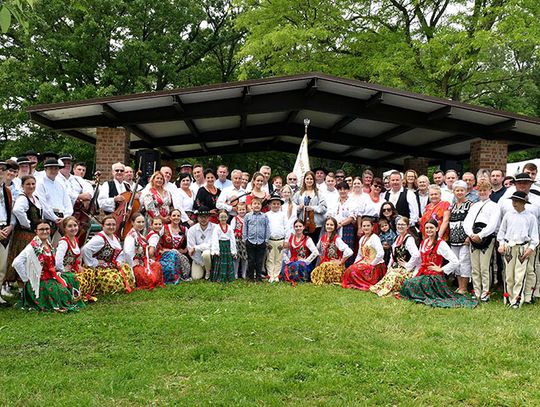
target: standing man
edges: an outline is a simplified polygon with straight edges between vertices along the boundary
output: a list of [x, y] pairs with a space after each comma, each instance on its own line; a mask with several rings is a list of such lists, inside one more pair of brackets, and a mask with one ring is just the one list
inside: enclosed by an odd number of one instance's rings
[[0, 283], [1, 289], [0, 302], [0, 306], [9, 306], [9, 304], [3, 299], [1, 295], [10, 296], [11, 294], [8, 288], [4, 286], [4, 282], [7, 270], [7, 261], [9, 240], [13, 229], [14, 220], [12, 216], [12, 195], [10, 189], [3, 183], [4, 176], [7, 166], [5, 161], [0, 161], [0, 180], [1, 184], [0, 191]]
[[470, 172], [465, 172], [462, 177], [462, 179], [467, 185], [466, 200], [468, 200], [474, 203], [478, 202], [480, 200], [479, 197], [478, 192], [474, 189], [475, 183], [475, 175]]
[[506, 192], [506, 188], [503, 184], [504, 176], [504, 172], [499, 169], [493, 169], [490, 174], [490, 182], [492, 186], [490, 197], [492, 201], [497, 203], [500, 199]]
[[199, 189], [201, 187], [205, 184], [205, 179], [203, 166], [200, 164], [196, 164], [192, 166], [194, 167], [192, 172], [194, 180], [190, 186], [190, 188], [195, 196], [196, 196]]
[[32, 162], [25, 156], [17, 157], [17, 162], [19, 169], [17, 176], [13, 180], [12, 188], [16, 190], [14, 196], [17, 197], [22, 191], [21, 181], [22, 177], [30, 174], [31, 170], [31, 166]]
[[324, 194], [327, 206], [327, 214], [332, 214], [334, 217], [337, 212], [339, 197], [339, 193], [336, 187], [336, 180], [333, 174], [328, 174], [325, 181], [326, 189], [323, 193]]
[[324, 168], [322, 167], [318, 167], [313, 170], [313, 171], [315, 175], [315, 181], [317, 189], [322, 193], [324, 193], [326, 188], [325, 179], [326, 181], [326, 175], [328, 171]]
[[242, 171], [236, 169], [232, 171], [231, 176], [232, 181], [231, 185], [222, 190], [217, 200], [216, 205], [217, 209], [221, 210], [222, 209], [226, 210], [230, 216], [236, 216], [237, 214], [235, 209], [238, 202], [245, 202], [246, 198], [246, 192], [244, 188], [242, 188]]
[[30, 174], [33, 175], [36, 169], [37, 165], [39, 161], [39, 154], [34, 150], [29, 150], [24, 153], [24, 155], [31, 161], [31, 165]]
[[172, 175], [172, 170], [171, 168], [167, 166], [163, 166], [160, 170], [164, 176], [164, 180], [165, 182], [163, 187], [167, 190], [172, 194], [175, 194], [177, 189], [176, 185], [172, 182], [171, 183]]
[[218, 178], [215, 182], [216, 187], [220, 189], [222, 191], [226, 188], [231, 186], [232, 182], [226, 178], [229, 174], [228, 167], [224, 165], [219, 165], [217, 170], [217, 174]]
[[404, 189], [402, 181], [401, 173], [397, 171], [393, 171], [390, 175], [389, 183], [391, 189], [384, 194], [384, 200], [393, 204], [396, 208], [399, 215], [407, 217], [411, 226], [415, 225], [419, 219], [418, 205], [414, 191]]
[[298, 180], [297, 175], [293, 172], [292, 172], [287, 175], [287, 179], [286, 184], [291, 188], [293, 196], [299, 189], [300, 189], [298, 185]]
[[443, 171], [439, 169], [433, 173], [433, 180], [434, 184], [440, 187], [442, 192], [442, 190], [446, 190], [448, 189], [445, 183], [445, 175]]
[[72, 190], [77, 194], [77, 198], [84, 201], [91, 200], [94, 193], [94, 189], [92, 185], [88, 180], [84, 179], [86, 172], [86, 164], [83, 162], [77, 162], [73, 167], [73, 175], [69, 179], [71, 186]]
[[531, 193], [535, 194], [540, 196], [540, 189], [537, 184], [536, 179], [538, 170], [536, 164], [529, 162], [530, 163], [526, 163], [523, 169], [523, 172], [529, 174], [533, 182], [532, 186], [531, 187]]
[[70, 178], [72, 177], [71, 173], [73, 157], [68, 154], [61, 154], [59, 159], [62, 161], [63, 166], [60, 170], [57, 178], [59, 182], [61, 182], [64, 187], [68, 193], [68, 194], [73, 205], [77, 199], [79, 194], [73, 190], [72, 185]]
[[127, 191], [131, 191], [131, 188], [124, 180], [125, 165], [119, 162], [112, 165], [112, 170], [113, 180], [104, 183], [99, 187], [100, 189], [98, 199], [98, 203], [105, 213], [108, 214], [112, 213], [118, 206], [121, 202], [125, 201], [124, 197], [121, 194]]

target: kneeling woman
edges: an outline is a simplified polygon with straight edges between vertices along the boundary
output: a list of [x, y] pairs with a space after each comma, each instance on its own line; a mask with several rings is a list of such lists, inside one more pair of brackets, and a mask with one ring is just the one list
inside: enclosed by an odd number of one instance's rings
[[304, 234], [305, 226], [303, 220], [297, 219], [294, 223], [294, 234], [290, 236], [288, 243], [288, 249], [284, 253], [284, 262], [285, 264], [279, 277], [280, 281], [287, 281], [293, 283], [303, 281], [309, 281], [310, 275], [314, 265], [313, 261], [316, 259], [319, 254], [317, 248], [310, 237]]
[[82, 249], [82, 254], [84, 263], [87, 267], [83, 271], [84, 278], [94, 279], [95, 283], [94, 294], [112, 294], [122, 292], [131, 292], [135, 286], [135, 279], [131, 267], [127, 264], [122, 264], [123, 257], [119, 257], [122, 251], [121, 243], [115, 235], [116, 227], [116, 221], [114, 217], [109, 215], [104, 217], [102, 223], [103, 230], [95, 235], [86, 243]]
[[13, 260], [13, 266], [24, 283], [21, 300], [19, 306], [24, 309], [31, 309], [43, 311], [55, 311], [60, 312], [75, 311], [84, 305], [79, 299], [73, 297], [73, 292], [69, 289], [66, 281], [56, 272], [55, 265], [54, 250], [49, 241], [51, 228], [48, 222], [44, 220], [39, 220], [36, 225], [37, 234], [18, 256]]
[[145, 217], [138, 212], [132, 215], [132, 221], [133, 227], [125, 238], [124, 245], [124, 260], [132, 267], [135, 278], [137, 288], [144, 289], [152, 289], [159, 286], [164, 286], [162, 268], [160, 263], [149, 258], [148, 251], [148, 243], [142, 234], [145, 227]]
[[[430, 219], [425, 224], [424, 229], [426, 238], [421, 242], [420, 248], [421, 264], [419, 269], [415, 276], [410, 278], [403, 283], [400, 292], [401, 297], [418, 302], [437, 307], [449, 308], [454, 307], [474, 307], [478, 304], [475, 299], [456, 293], [449, 289], [444, 274], [451, 274], [459, 265], [459, 261], [446, 242], [439, 238], [437, 233], [438, 227], [438, 222], [434, 219]], [[448, 264], [443, 267], [443, 260], [447, 260]]]
[[414, 237], [408, 233], [409, 221], [408, 217], [398, 217], [396, 225], [398, 236], [392, 246], [392, 255], [387, 272], [383, 278], [375, 285], [370, 287], [370, 291], [380, 296], [383, 296], [398, 293], [404, 281], [412, 276], [415, 269], [419, 266], [420, 260], [420, 254], [415, 242]]
[[361, 224], [363, 235], [360, 239], [359, 244], [358, 254], [354, 264], [347, 268], [343, 276], [342, 283], [342, 288], [354, 288], [367, 291], [381, 279], [385, 275], [386, 271], [384, 260], [384, 250], [378, 236], [373, 233], [374, 223], [373, 219], [369, 217], [363, 217]]
[[187, 257], [186, 238], [186, 229], [181, 223], [181, 213], [179, 209], [175, 209], [170, 212], [171, 223], [167, 225], [163, 225], [162, 233], [159, 239], [159, 260], [163, 269], [164, 282], [176, 284], [183, 280], [189, 280], [191, 273], [191, 266]]
[[353, 251], [349, 247], [337, 234], [337, 221], [332, 217], [328, 217], [324, 223], [325, 231], [320, 240], [317, 248], [320, 254], [320, 260], [319, 265], [315, 268], [311, 274], [311, 280], [315, 285], [334, 284], [341, 284], [344, 270], [344, 265], [348, 258], [353, 255]]

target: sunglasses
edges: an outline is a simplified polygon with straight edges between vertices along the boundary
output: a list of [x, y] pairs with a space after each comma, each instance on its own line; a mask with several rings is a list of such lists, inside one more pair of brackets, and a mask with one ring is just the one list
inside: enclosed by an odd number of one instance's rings
[[122, 169], [115, 169], [116, 174], [117, 173], [121, 173], [126, 172]]
[[390, 212], [393, 210], [390, 208], [383, 208], [382, 211], [385, 212]]
[[373, 185], [374, 188], [378, 188], [381, 189], [382, 187], [382, 185], [376, 184]]
[[35, 230], [40, 231], [50, 231], [51, 229], [47, 227], [48, 228], [38, 228]]

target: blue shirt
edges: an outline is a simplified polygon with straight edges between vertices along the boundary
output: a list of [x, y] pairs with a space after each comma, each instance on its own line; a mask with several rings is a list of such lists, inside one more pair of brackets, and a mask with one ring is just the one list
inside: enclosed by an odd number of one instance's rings
[[250, 212], [244, 217], [243, 238], [246, 241], [248, 241], [253, 244], [261, 244], [265, 243], [269, 240], [270, 234], [269, 219], [264, 213], [260, 212]]

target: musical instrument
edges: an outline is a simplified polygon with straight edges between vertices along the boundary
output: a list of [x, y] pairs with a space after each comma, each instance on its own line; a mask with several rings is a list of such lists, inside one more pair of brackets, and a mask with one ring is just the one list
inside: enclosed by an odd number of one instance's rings
[[120, 194], [119, 195], [125, 198], [120, 203], [113, 213], [117, 224], [117, 228], [115, 233], [119, 239], [124, 240], [132, 227], [132, 223], [131, 219], [132, 215], [140, 210], [140, 204], [139, 200], [135, 198], [139, 184], [143, 172], [139, 169], [136, 174], [136, 181], [132, 191], [127, 191]]
[[[316, 230], [316, 225], [314, 219], [315, 214], [313, 210], [308, 211], [304, 207], [304, 218], [303, 220], [305, 225], [305, 229], [308, 233], [312, 233]], [[309, 206], [310, 200], [311, 202], [311, 197], [307, 196], [305, 197], [304, 198], [304, 206]]]
[[250, 195], [250, 192], [246, 192], [238, 196], [234, 195], [232, 195], [228, 198], [226, 202], [227, 204], [232, 206], [232, 210], [236, 211], [236, 209], [241, 198], [245, 196]]
[[98, 209], [97, 200], [99, 193], [99, 181], [101, 174], [98, 170], [93, 176], [94, 186], [94, 191], [91, 199], [87, 200], [77, 199], [74, 205], [73, 216], [75, 216], [79, 222], [79, 231], [77, 235], [77, 240], [81, 248], [86, 241], [92, 224], [92, 219], [95, 219], [98, 214]]

